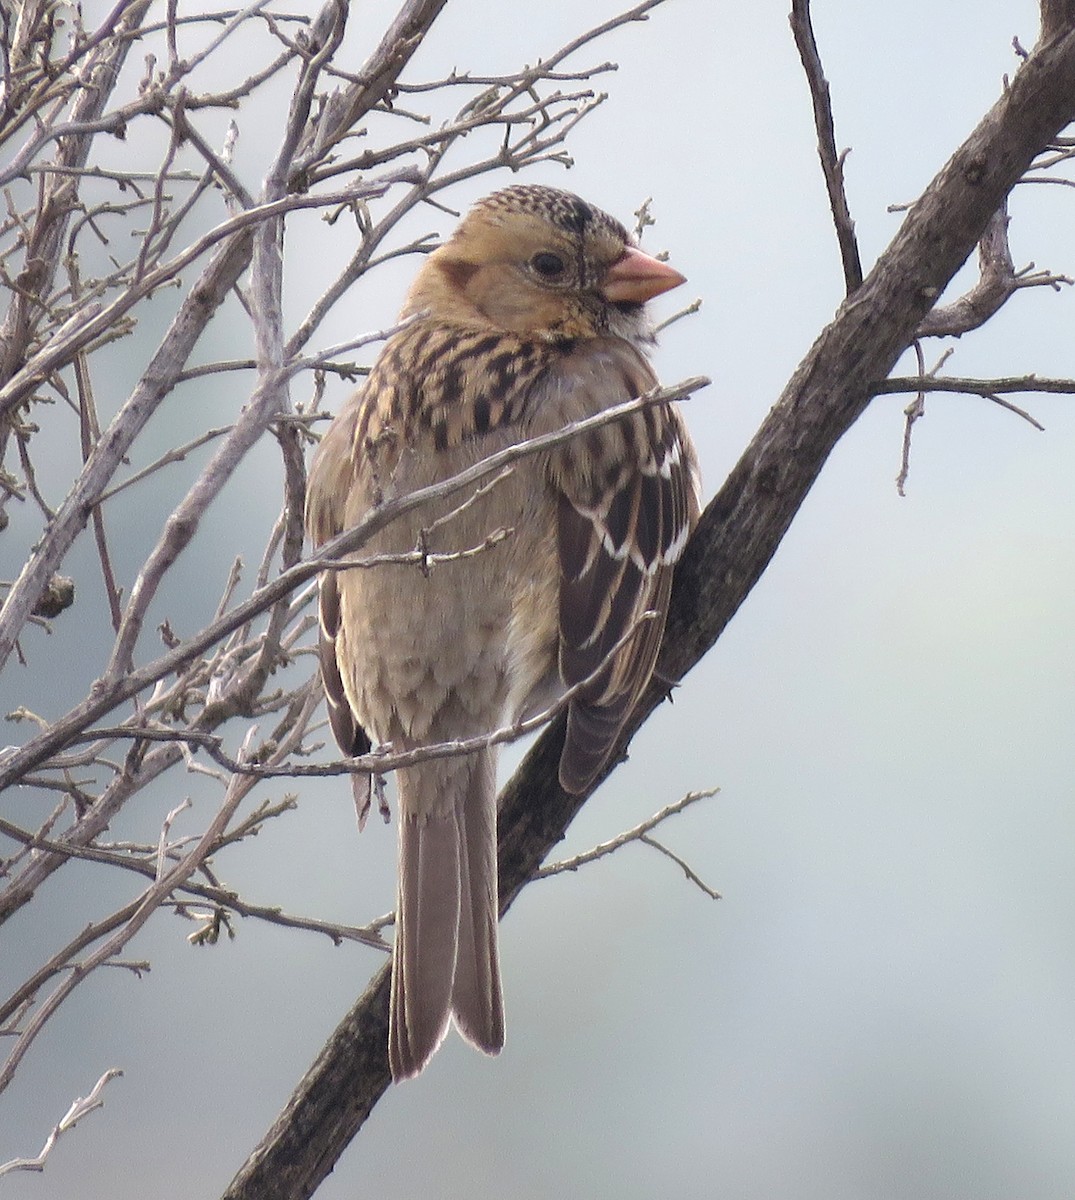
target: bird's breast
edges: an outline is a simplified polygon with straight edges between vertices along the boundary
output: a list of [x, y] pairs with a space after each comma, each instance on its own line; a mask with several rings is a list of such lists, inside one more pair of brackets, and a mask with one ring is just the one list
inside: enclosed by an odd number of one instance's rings
[[[340, 577], [343, 641], [338, 653], [345, 668], [345, 689], [360, 720], [378, 740], [422, 744], [435, 729], [437, 740], [475, 736], [499, 726], [555, 662], [556, 621], [555, 580], [555, 510], [537, 462], [524, 460], [502, 476], [427, 504], [391, 523], [360, 552], [369, 565], [343, 572]], [[402, 452], [385, 494], [403, 494], [450, 477], [497, 446], [473, 447], [426, 456], [413, 446]]]

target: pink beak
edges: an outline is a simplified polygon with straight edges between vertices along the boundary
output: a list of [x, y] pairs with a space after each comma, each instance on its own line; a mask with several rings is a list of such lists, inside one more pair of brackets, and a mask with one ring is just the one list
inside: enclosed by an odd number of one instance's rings
[[685, 276], [670, 266], [646, 254], [636, 247], [629, 247], [623, 256], [606, 272], [601, 289], [602, 294], [610, 303], [629, 302], [642, 303], [680, 285], [686, 281]]

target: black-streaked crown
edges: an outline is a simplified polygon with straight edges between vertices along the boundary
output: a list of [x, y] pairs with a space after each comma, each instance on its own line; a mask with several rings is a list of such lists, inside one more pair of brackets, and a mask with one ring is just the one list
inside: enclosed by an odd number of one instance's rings
[[610, 235], [627, 245], [633, 241], [626, 228], [614, 217], [570, 192], [543, 185], [525, 184], [505, 188], [479, 201], [472, 211], [484, 213], [494, 219], [500, 214], [525, 213], [544, 218], [574, 238], [585, 238], [588, 234], [601, 233]]

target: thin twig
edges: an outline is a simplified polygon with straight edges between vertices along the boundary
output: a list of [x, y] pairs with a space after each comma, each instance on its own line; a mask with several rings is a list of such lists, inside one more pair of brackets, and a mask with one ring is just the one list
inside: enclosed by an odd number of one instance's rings
[[[177, 730], [136, 724], [88, 730], [82, 736], [92, 741], [128, 738], [138, 741], [175, 742], [204, 749], [209, 756], [231, 774], [263, 779], [276, 778], [317, 778], [348, 774], [380, 775], [435, 759], [463, 756], [519, 740], [549, 723], [596, 680], [624, 646], [634, 638], [642, 624], [658, 617], [656, 612], [649, 610], [642, 613], [609, 649], [590, 674], [566, 690], [544, 709], [483, 734], [397, 751], [389, 744], [367, 754], [321, 764], [289, 764], [278, 766], [233, 757], [225, 752], [220, 736], [195, 730]], [[344, 561], [325, 565], [345, 569], [359, 564]]]
[[102, 1074], [86, 1097], [76, 1097], [65, 1114], [49, 1134], [40, 1152], [33, 1158], [15, 1158], [0, 1165], [0, 1176], [20, 1170], [39, 1172], [44, 1170], [48, 1156], [61, 1136], [75, 1127], [80, 1120], [102, 1106], [104, 1102], [101, 1096], [106, 1085], [113, 1079], [122, 1076], [123, 1072], [116, 1068], [110, 1068]]
[[[910, 404], [905, 409], [905, 423], [902, 441], [900, 469], [896, 478], [897, 493], [901, 497], [905, 497], [905, 485], [909, 474], [912, 434], [914, 426], [925, 414], [924, 391], [919, 388]], [[926, 375], [923, 351], [920, 341], [916, 340], [914, 346], [920, 376], [925, 379]]]
[[[194, 847], [177, 863], [159, 876], [134, 904], [131, 914], [122, 927], [95, 950], [73, 971], [68, 974], [39, 1006], [19, 1035], [0, 1073], [0, 1092], [6, 1089], [20, 1063], [50, 1018], [73, 990], [98, 966], [114, 958], [134, 935], [138, 932], [175, 886], [189, 878], [210, 853], [240, 803], [250, 791], [254, 781], [234, 776], [221, 806]], [[244, 747], [248, 745], [256, 730], [252, 726], [244, 742]]]
[[960, 336], [982, 326], [1019, 290], [1026, 287], [1046, 286], [1056, 289], [1072, 284], [1070, 277], [1046, 272], [1032, 273], [1032, 266], [1019, 271], [1015, 269], [1009, 245], [1007, 199], [991, 219], [978, 244], [979, 279], [965, 294], [950, 304], [932, 309], [922, 320], [916, 336]]
[[679, 800], [664, 807], [659, 812], [632, 828], [603, 843], [599, 844], [588, 851], [543, 867], [537, 873], [537, 878], [546, 878], [567, 872], [575, 872], [581, 867], [614, 853], [631, 842], [640, 841], [658, 850], [682, 868], [690, 881], [694, 883], [712, 899], [719, 899], [720, 895], [701, 880], [685, 861], [648, 835], [670, 817], [683, 811], [700, 800], [711, 798], [719, 793], [719, 787], [687, 794]]
[[1035, 374], [990, 378], [971, 378], [948, 376], [905, 377], [895, 376], [873, 385], [871, 391], [873, 395], [893, 394], [920, 390], [934, 392], [938, 391], [988, 396], [1010, 393], [1035, 393], [1075, 395], [1075, 378], [1042, 377]]
[[837, 153], [829, 84], [824, 73], [812, 25], [809, 0], [793, 0], [790, 23], [810, 90], [821, 166], [825, 181], [842, 261], [846, 292], [849, 296], [858, 289], [864, 278], [853, 222], [847, 201], [843, 170], [846, 153]]

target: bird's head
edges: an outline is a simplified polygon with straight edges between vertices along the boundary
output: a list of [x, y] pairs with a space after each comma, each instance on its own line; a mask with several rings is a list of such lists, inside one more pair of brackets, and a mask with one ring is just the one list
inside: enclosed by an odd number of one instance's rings
[[555, 340], [614, 335], [639, 343], [651, 339], [644, 302], [684, 282], [684, 275], [639, 250], [622, 223], [570, 193], [543, 186], [525, 185], [506, 188], [476, 203], [448, 241], [430, 256], [412, 287], [404, 314], [427, 310], [435, 321], [492, 327]]

